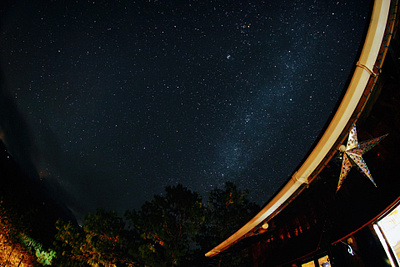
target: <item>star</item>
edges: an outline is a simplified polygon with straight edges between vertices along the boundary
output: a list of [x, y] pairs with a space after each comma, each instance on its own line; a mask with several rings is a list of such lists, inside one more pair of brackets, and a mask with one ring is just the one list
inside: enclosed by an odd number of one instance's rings
[[[0, 90], [0, 138], [7, 141], [8, 148], [33, 175], [44, 166], [49, 166], [49, 188], [60, 187], [66, 195], [52, 192], [61, 202], [80, 211], [77, 216], [101, 208], [117, 211], [122, 214], [128, 209], [137, 208], [157, 194], [164, 192], [163, 187], [180, 183], [206, 197], [210, 190], [224, 185], [227, 180], [249, 191], [260, 206], [279, 190], [307, 153], [341, 97], [343, 87], [350, 74], [361, 43], [370, 8], [364, 1], [354, 0], [342, 5], [332, 1], [320, 7], [312, 0], [300, 1], [295, 9], [269, 1], [254, 1], [239, 8], [224, 2], [200, 1], [164, 4], [153, 1], [143, 4], [127, 1], [116, 2], [111, 11], [106, 1], [57, 1], [49, 6], [43, 1], [20, 0], [0, 11], [2, 17], [0, 60], [2, 74]], [[320, 87], [326, 87], [330, 94], [324, 92]], [[269, 181], [265, 184], [265, 172]], [[127, 189], [131, 196], [124, 195]]]
[[357, 133], [355, 124], [354, 124], [349, 134], [348, 142], [345, 148], [343, 144], [340, 148], [340, 150], [343, 154], [343, 158], [340, 176], [336, 192], [339, 190], [348, 173], [353, 166], [357, 166], [361, 172], [363, 172], [376, 187], [375, 181], [374, 181], [366, 163], [362, 157], [362, 155], [366, 153], [376, 145], [384, 138], [389, 134], [387, 134], [377, 138], [373, 139], [360, 143], [358, 143]]

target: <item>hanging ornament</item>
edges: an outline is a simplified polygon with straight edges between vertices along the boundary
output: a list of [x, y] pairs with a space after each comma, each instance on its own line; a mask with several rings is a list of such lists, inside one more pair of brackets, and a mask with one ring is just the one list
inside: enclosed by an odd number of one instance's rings
[[375, 186], [376, 187], [375, 181], [374, 181], [370, 172], [362, 156], [380, 142], [384, 138], [389, 134], [387, 134], [382, 136], [368, 141], [363, 142], [359, 144], [358, 141], [356, 127], [354, 123], [349, 134], [347, 146], [342, 145], [339, 149], [343, 154], [343, 157], [341, 171], [337, 188], [337, 192], [339, 190], [342, 184], [351, 168], [351, 167], [356, 166], [363, 173], [364, 173]]

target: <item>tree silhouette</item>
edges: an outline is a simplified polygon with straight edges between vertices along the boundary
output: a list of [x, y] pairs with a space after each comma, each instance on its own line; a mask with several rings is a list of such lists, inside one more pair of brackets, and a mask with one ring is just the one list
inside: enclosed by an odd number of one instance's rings
[[174, 187], [169, 186], [165, 188], [166, 196], [156, 195], [151, 202], [146, 202], [139, 211], [128, 211], [126, 214], [130, 226], [140, 234], [140, 244], [136, 255], [142, 264], [149, 266], [176, 266], [187, 260], [190, 253], [191, 246], [194, 246], [195, 237], [200, 227], [204, 220], [201, 198], [198, 194], [191, 191], [180, 184]]
[[[205, 220], [197, 237], [197, 241], [201, 248], [203, 253], [208, 251], [227, 238], [241, 227], [259, 211], [259, 206], [249, 201], [248, 196], [248, 190], [240, 191], [235, 184], [226, 181], [224, 189], [216, 188], [210, 192], [207, 205], [205, 212]], [[219, 265], [228, 266], [242, 265], [244, 256], [240, 253], [236, 253], [221, 254], [219, 260], [220, 261]]]
[[37, 265], [34, 255], [27, 247], [23, 245], [20, 239], [22, 233], [28, 231], [21, 216], [17, 213], [11, 208], [6, 206], [3, 200], [0, 198], [0, 262], [1, 266], [16, 266], [22, 264], [33, 266]]
[[127, 232], [125, 229], [125, 223], [122, 218], [117, 215], [114, 211], [109, 212], [99, 209], [94, 213], [90, 213], [85, 217], [83, 227], [74, 226], [71, 222], [66, 223], [62, 221], [58, 221], [56, 225], [58, 231], [55, 244], [60, 254], [69, 259], [73, 259], [73, 264], [77, 266], [85, 265], [96, 266], [128, 266], [133, 261], [129, 257]]
[[222, 190], [218, 188], [210, 192], [206, 205], [202, 205], [202, 199], [199, 194], [188, 189], [180, 184], [176, 186], [166, 186], [164, 194], [157, 195], [149, 202], [145, 202], [139, 210], [125, 211], [125, 221], [114, 212], [99, 210], [86, 216], [82, 228], [70, 222], [57, 221], [56, 226], [58, 231], [55, 238], [55, 249], [58, 255], [54, 265], [61, 266], [198, 266], [217, 260], [218, 266], [232, 266], [244, 264], [246, 256], [242, 253], [226, 254], [211, 260], [204, 259], [204, 253], [236, 231], [258, 211], [259, 207], [248, 200], [248, 191], [240, 191], [232, 182], [227, 182]]

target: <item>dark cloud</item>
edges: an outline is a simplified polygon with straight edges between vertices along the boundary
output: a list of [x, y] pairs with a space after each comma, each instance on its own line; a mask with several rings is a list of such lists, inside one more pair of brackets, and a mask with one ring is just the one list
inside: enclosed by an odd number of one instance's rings
[[37, 178], [38, 176], [34, 162], [34, 158], [37, 153], [37, 150], [33, 141], [31, 130], [25, 118], [18, 108], [11, 95], [7, 90], [7, 86], [3, 75], [0, 74], [0, 127], [0, 136], [7, 147], [10, 153], [18, 162], [23, 168], [26, 173], [32, 178]]

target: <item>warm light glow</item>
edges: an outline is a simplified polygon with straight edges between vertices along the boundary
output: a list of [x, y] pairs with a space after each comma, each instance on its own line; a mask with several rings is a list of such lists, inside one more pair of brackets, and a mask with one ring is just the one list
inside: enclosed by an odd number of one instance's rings
[[305, 263], [300, 266], [304, 267], [315, 267], [315, 265], [314, 261], [310, 261], [310, 262]]
[[[378, 224], [373, 226], [378, 236], [388, 255], [389, 259], [393, 258], [391, 255], [394, 255], [394, 259], [393, 260], [397, 261], [397, 265], [400, 266], [400, 204], [395, 209], [382, 219], [376, 223]], [[393, 254], [389, 253], [390, 248]]]
[[330, 261], [328, 255], [327, 255], [323, 257], [318, 259], [318, 261], [319, 267], [331, 267]]
[[341, 152], [345, 152], [346, 150], [346, 146], [342, 145], [339, 147], [339, 151]]
[[262, 229], [267, 230], [269, 226], [267, 222], [262, 225]]

